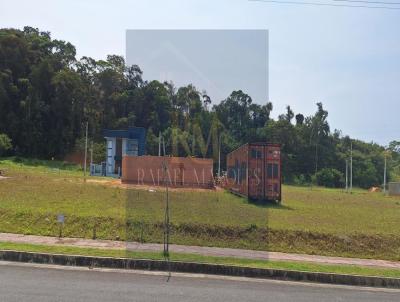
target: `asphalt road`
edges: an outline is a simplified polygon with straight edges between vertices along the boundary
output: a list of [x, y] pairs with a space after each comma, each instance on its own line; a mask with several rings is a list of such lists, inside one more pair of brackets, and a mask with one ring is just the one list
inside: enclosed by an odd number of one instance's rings
[[91, 270], [84, 268], [69, 268], [0, 262], [0, 301], [28, 301], [32, 302], [61, 301], [178, 301], [226, 301], [231, 302], [242, 301], [305, 301], [309, 302], [318, 301], [374, 301], [400, 301], [400, 291], [384, 289], [373, 289], [326, 285], [320, 285], [239, 278], [229, 278], [210, 276], [200, 276], [180, 274], [173, 274], [168, 282], [165, 273], [124, 272], [112, 270]]

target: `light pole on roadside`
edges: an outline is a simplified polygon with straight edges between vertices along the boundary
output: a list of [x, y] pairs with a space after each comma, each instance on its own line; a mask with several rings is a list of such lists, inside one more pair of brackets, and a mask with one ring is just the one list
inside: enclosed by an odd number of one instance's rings
[[169, 211], [169, 192], [168, 183], [169, 179], [167, 163], [166, 157], [165, 142], [164, 138], [162, 139], [163, 143], [163, 161], [162, 166], [163, 164], [164, 178], [164, 183], [166, 191], [166, 201], [164, 217], [164, 230], [163, 247], [163, 251], [164, 257], [168, 259], [169, 261], [169, 245], [170, 229], [169, 220], [170, 222]]
[[85, 145], [84, 162], [84, 179], [86, 182], [86, 178], [87, 162], [87, 152], [88, 136], [88, 122], [86, 122], [85, 139]]
[[384, 156], [384, 174], [383, 181], [384, 179], [383, 189], [383, 193], [386, 194], [386, 190], [387, 174], [387, 153], [385, 149]]
[[345, 190], [347, 194], [348, 192], [348, 159], [346, 159], [346, 163], [345, 178], [346, 183], [345, 186]]
[[221, 162], [221, 133], [219, 136], [219, 140], [218, 155], [218, 179], [221, 175], [220, 174], [221, 169], [220, 171], [221, 164], [220, 166]]
[[353, 153], [352, 142], [351, 142], [350, 159], [350, 193], [352, 193], [353, 183]]
[[162, 140], [161, 130], [159, 133], [159, 142], [158, 155], [160, 158], [161, 154], [161, 138]]

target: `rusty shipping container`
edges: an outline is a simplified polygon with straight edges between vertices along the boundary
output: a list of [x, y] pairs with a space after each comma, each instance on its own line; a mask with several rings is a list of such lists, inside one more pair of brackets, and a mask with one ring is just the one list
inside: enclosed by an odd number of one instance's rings
[[279, 144], [261, 143], [248, 143], [231, 152], [227, 156], [227, 174], [226, 187], [232, 192], [239, 195], [247, 197], [253, 200], [258, 200], [262, 201], [269, 200], [281, 202], [281, 149]]
[[[213, 167], [213, 160], [204, 158], [178, 157], [167, 157], [143, 155], [144, 156], [131, 156], [125, 155], [122, 160], [122, 175], [121, 179], [122, 183], [157, 186], [163, 186], [166, 180], [172, 187], [203, 188], [210, 189], [214, 188]], [[164, 172], [163, 168], [164, 162], [167, 166], [167, 173]]]

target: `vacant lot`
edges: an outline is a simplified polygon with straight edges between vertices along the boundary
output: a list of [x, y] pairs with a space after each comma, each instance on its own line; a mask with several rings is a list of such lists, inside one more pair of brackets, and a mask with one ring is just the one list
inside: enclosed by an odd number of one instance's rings
[[[354, 194], [346, 194], [339, 190], [283, 186], [283, 206], [272, 205], [256, 205], [226, 192], [170, 192], [172, 233], [171, 242], [182, 244], [223, 246], [269, 250], [390, 259], [400, 260], [400, 198], [385, 197], [380, 193], [369, 193], [358, 189]], [[162, 188], [154, 191], [118, 188], [96, 181], [83, 182], [82, 172], [68, 166], [58, 170], [59, 162], [43, 163], [34, 161], [19, 163], [9, 160], [0, 160], [0, 169], [5, 170], [8, 178], [0, 180], [0, 231], [31, 234], [50, 235], [57, 235], [59, 231], [55, 216], [60, 212], [67, 216], [63, 232], [66, 236], [140, 240], [150, 242], [162, 242], [165, 194]]]

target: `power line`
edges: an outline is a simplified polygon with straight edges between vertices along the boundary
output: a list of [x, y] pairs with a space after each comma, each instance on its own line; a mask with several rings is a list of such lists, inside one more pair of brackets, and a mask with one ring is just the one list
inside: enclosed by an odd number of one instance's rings
[[[263, 2], [267, 3], [284, 4], [302, 5], [315, 6], [321, 6], [342, 7], [359, 8], [380, 9], [396, 10], [400, 10], [400, 7], [380, 6], [357, 5], [339, 4], [330, 3], [310, 2], [302, 2], [290, 1], [268, 0], [249, 0], [247, 1], [256, 2]], [[354, 2], [369, 3], [373, 4], [374, 2], [365, 1], [359, 0], [334, 0], [332, 1]], [[400, 3], [394, 2], [393, 3], [375, 2], [378, 4], [386, 4], [395, 5], [400, 4]]]
[[400, 2], [392, 2], [376, 1], [358, 0], [333, 0], [331, 1], [342, 2], [359, 3], [375, 4], [388, 5], [400, 5]]
[[249, 0], [247, 1], [256, 2], [272, 3], [279, 4], [301, 5], [314, 6], [320, 6], [341, 7], [358, 8], [379, 9], [396, 10], [400, 10], [400, 7], [379, 6], [358, 5], [337, 4], [331, 3], [310, 2], [302, 2], [288, 1], [268, 0]]

